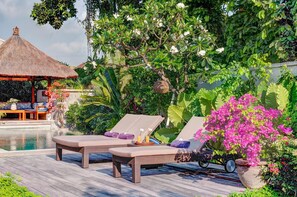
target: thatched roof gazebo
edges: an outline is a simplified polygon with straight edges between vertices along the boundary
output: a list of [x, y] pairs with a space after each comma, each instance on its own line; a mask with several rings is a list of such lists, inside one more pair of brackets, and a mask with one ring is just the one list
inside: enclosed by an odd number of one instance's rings
[[51, 86], [51, 81], [54, 79], [77, 78], [78, 76], [74, 70], [67, 66], [59, 62], [48, 56], [43, 52], [38, 49], [29, 42], [19, 36], [19, 30], [17, 26], [13, 30], [13, 35], [3, 43], [0, 47], [0, 80], [19, 81], [32, 81], [32, 104], [35, 100], [34, 93], [34, 81], [47, 80], [48, 82], [48, 86]]
[[0, 38], [0, 45], [4, 43], [6, 41]]

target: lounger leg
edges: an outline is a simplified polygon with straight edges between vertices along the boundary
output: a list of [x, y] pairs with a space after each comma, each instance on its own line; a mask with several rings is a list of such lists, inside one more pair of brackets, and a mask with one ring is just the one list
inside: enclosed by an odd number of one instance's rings
[[89, 166], [89, 152], [84, 148], [83, 147], [82, 156], [82, 167], [84, 168], [88, 168]]
[[56, 159], [57, 161], [61, 161], [62, 159], [62, 149], [57, 147], [56, 150]]
[[132, 182], [135, 183], [140, 183], [141, 181], [141, 167], [139, 163], [138, 163], [136, 158], [135, 157], [132, 161]]
[[121, 163], [114, 160], [113, 161], [113, 176], [116, 178], [120, 178], [121, 176]]

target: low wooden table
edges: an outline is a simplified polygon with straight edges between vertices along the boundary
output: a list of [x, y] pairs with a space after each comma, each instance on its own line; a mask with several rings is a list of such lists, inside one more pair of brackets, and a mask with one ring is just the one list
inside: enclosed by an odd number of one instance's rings
[[25, 110], [0, 110], [0, 113], [4, 113], [9, 114], [9, 113], [12, 114], [18, 114], [19, 116], [19, 120], [26, 120], [26, 117]]

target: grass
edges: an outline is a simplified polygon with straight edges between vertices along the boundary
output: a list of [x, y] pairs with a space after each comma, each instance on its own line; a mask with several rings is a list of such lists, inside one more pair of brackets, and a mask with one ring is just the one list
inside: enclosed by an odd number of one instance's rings
[[18, 185], [15, 177], [9, 173], [7, 173], [3, 175], [0, 175], [0, 196], [3, 197], [40, 197], [40, 195], [37, 195], [27, 189], [26, 187]]
[[254, 190], [248, 189], [241, 193], [232, 193], [227, 197], [277, 197], [284, 196], [278, 192], [274, 190], [269, 187], [264, 187], [260, 189], [252, 189]]

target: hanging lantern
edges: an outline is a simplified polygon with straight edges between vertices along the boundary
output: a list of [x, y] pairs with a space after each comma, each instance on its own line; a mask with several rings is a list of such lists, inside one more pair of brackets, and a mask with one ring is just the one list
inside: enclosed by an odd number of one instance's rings
[[164, 94], [169, 92], [169, 86], [168, 82], [167, 82], [163, 80], [159, 80], [155, 82], [153, 87], [155, 92], [157, 93]]

